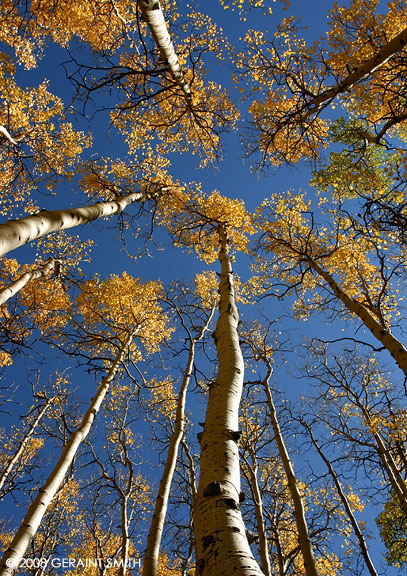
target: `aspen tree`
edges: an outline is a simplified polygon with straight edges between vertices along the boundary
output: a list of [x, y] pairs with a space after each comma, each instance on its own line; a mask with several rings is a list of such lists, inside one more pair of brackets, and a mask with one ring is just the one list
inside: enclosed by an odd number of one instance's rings
[[314, 421], [323, 422], [326, 429], [334, 431], [337, 441], [352, 443], [357, 450], [356, 464], [359, 460], [371, 466], [373, 472], [381, 472], [386, 484], [390, 485], [403, 513], [407, 513], [407, 488], [404, 476], [406, 461], [404, 432], [405, 408], [399, 405], [396, 392], [392, 388], [388, 380], [379, 368], [377, 361], [373, 357], [362, 358], [349, 350], [341, 354], [332, 353], [328, 356], [325, 349], [319, 345], [314, 347], [312, 354], [314, 365], [307, 367], [308, 375], [321, 385], [321, 395], [312, 411]]
[[397, 306], [401, 280], [397, 271], [400, 266], [398, 248], [393, 237], [374, 232], [363, 235], [354, 230], [348, 218], [333, 208], [330, 222], [325, 226], [315, 224], [315, 215], [310, 209], [310, 203], [302, 194], [294, 195], [288, 192], [285, 197], [280, 196], [264, 202], [258, 213], [258, 224], [262, 232], [259, 247], [265, 255], [258, 254], [258, 266], [262, 273], [258, 278], [260, 289], [273, 294], [273, 285], [280, 282], [278, 297], [294, 292], [298, 298], [294, 305], [296, 317], [307, 316], [310, 311], [321, 308], [321, 302], [326, 302], [326, 308], [333, 308], [336, 313], [342, 309], [351, 317], [358, 318], [391, 355], [407, 377], [407, 348], [393, 333], [392, 326], [399, 314]]
[[91, 222], [98, 219], [121, 213], [127, 206], [135, 202], [140, 202], [145, 201], [148, 197], [142, 192], [134, 192], [118, 198], [114, 201], [103, 202], [99, 202], [79, 208], [45, 211], [18, 220], [10, 221], [0, 225], [0, 256], [4, 255], [12, 250], [52, 232], [66, 229]]
[[391, 2], [386, 14], [378, 13], [378, 2], [374, 0], [363, 2], [352, 0], [348, 7], [334, 6], [329, 14], [326, 34], [308, 47], [293, 16], [283, 19], [274, 36], [270, 39], [261, 30], [250, 30], [246, 37], [247, 50], [239, 55], [238, 63], [244, 80], [250, 75], [253, 82], [243, 89], [253, 94], [250, 110], [254, 126], [247, 144], [250, 151], [260, 150], [263, 164], [295, 163], [303, 158], [313, 161], [319, 158], [322, 149], [328, 145], [330, 120], [322, 116], [322, 111], [339, 105], [352, 113], [356, 111], [364, 119], [365, 129], [355, 130], [355, 134], [362, 142], [379, 143], [398, 132], [403, 140], [403, 126], [407, 118], [404, 102], [402, 78], [405, 73], [404, 60], [407, 31], [403, 15], [404, 3]]
[[[113, 385], [110, 396], [105, 404], [104, 411], [104, 447], [103, 452], [88, 441], [88, 446], [93, 458], [96, 469], [95, 477], [92, 483], [92, 497], [106, 507], [106, 515], [117, 523], [119, 531], [116, 535], [112, 525], [112, 534], [106, 538], [117, 542], [115, 549], [110, 555], [120, 560], [119, 574], [123, 576], [128, 573], [131, 562], [131, 555], [134, 555], [140, 532], [140, 526], [147, 515], [151, 502], [151, 495], [152, 491], [147, 481], [140, 472], [140, 467], [136, 464], [137, 454], [141, 453], [142, 440], [136, 433], [135, 422], [139, 390], [128, 378]], [[103, 512], [95, 519], [102, 528], [103, 522]]]
[[185, 78], [182, 70], [169, 33], [167, 27], [159, 0], [141, 0], [138, 4], [145, 20], [149, 27], [152, 35], [156, 44], [159, 49], [161, 57], [168, 65], [170, 73], [176, 82], [180, 87], [184, 93], [189, 102], [191, 99], [191, 89]]
[[307, 433], [321, 458], [327, 467], [332, 478], [352, 527], [359, 544], [360, 549], [367, 568], [371, 576], [377, 576], [377, 572], [370, 556], [366, 541], [364, 537], [360, 526], [354, 514], [344, 489], [331, 463], [325, 455], [321, 447], [313, 434], [312, 429], [307, 422], [301, 420], [301, 424], [307, 431]]
[[241, 201], [227, 199], [215, 190], [207, 197], [198, 192], [181, 201], [178, 215], [162, 208], [161, 219], [174, 237], [177, 244], [185, 244], [190, 250], [194, 250], [205, 260], [212, 263], [217, 255], [221, 265], [221, 277], [219, 285], [219, 316], [214, 334], [219, 364], [216, 381], [210, 386], [204, 428], [200, 439], [201, 451], [200, 479], [193, 509], [196, 550], [196, 566], [202, 576], [213, 573], [222, 574], [261, 574], [260, 570], [252, 555], [247, 539], [239, 504], [240, 480], [238, 441], [240, 434], [238, 427], [238, 414], [243, 382], [244, 363], [240, 348], [237, 327], [239, 320], [236, 305], [230, 253], [230, 246], [247, 252], [248, 235], [255, 233], [250, 217]]
[[[157, 302], [157, 295], [161, 288], [159, 283], [149, 282], [144, 285], [124, 273], [121, 279], [115, 276], [104, 282], [100, 282], [96, 279], [83, 284], [81, 293], [77, 299], [77, 305], [81, 315], [83, 328], [89, 330], [90, 336], [79, 346], [97, 356], [105, 352], [116, 350], [116, 356], [111, 360], [111, 364], [78, 428], [72, 433], [58, 461], [45, 484], [38, 492], [12, 542], [2, 558], [0, 574], [13, 574], [18, 566], [39, 526], [45, 512], [58, 490], [81, 444], [88, 434], [113, 380], [116, 376], [128, 353], [135, 359], [142, 357], [142, 351], [136, 343], [136, 339], [143, 343], [147, 351], [156, 350], [161, 339], [169, 334], [166, 324], [166, 318]], [[97, 331], [102, 331], [99, 338]], [[113, 338], [108, 339], [109, 332]]]
[[258, 479], [259, 469], [255, 449], [252, 445], [250, 439], [248, 439], [246, 449], [250, 458], [241, 455], [243, 462], [242, 471], [246, 478], [252, 493], [256, 520], [257, 534], [259, 542], [260, 566], [265, 576], [271, 576], [271, 569], [269, 553], [269, 545], [266, 526], [264, 516], [264, 510], [262, 496]]
[[51, 258], [39, 265], [35, 270], [27, 271], [22, 274], [11, 284], [6, 288], [0, 290], [0, 305], [6, 304], [7, 300], [14, 296], [31, 280], [40, 278], [47, 275], [47, 274], [55, 271], [60, 263]]
[[0, 471], [0, 494], [3, 493], [3, 487], [14, 467], [17, 463], [21, 462], [22, 457], [34, 435], [38, 426], [45, 414], [56, 398], [55, 395], [45, 399], [43, 406], [39, 409], [37, 415], [22, 439], [17, 449], [11, 457], [7, 459], [5, 467]]

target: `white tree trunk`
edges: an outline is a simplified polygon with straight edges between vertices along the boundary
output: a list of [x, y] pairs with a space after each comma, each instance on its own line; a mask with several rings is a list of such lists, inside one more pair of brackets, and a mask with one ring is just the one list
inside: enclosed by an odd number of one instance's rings
[[0, 306], [5, 304], [8, 300], [16, 294], [31, 280], [40, 278], [45, 276], [49, 273], [54, 270], [56, 262], [52, 257], [45, 262], [40, 265], [40, 267], [35, 270], [28, 271], [19, 276], [14, 282], [5, 288], [0, 291]]
[[269, 385], [269, 378], [271, 374], [271, 368], [268, 364], [268, 375], [263, 383], [264, 385], [274, 434], [280, 457], [282, 461], [287, 480], [288, 486], [294, 507], [294, 513], [296, 524], [298, 531], [298, 538], [304, 562], [305, 572], [307, 576], [319, 576], [313, 551], [306, 520], [303, 500], [297, 485], [297, 481], [279, 425], [271, 391]]
[[35, 499], [29, 508], [27, 513], [11, 544], [4, 554], [0, 562], [0, 576], [9, 576], [18, 570], [19, 565], [31, 542], [38, 528], [47, 509], [62, 483], [68, 470], [74, 459], [80, 445], [87, 436], [103, 401], [124, 357], [132, 338], [130, 333], [124, 342], [109, 371], [102, 381], [96, 394], [76, 431], [72, 433], [58, 461], [48, 479], [38, 493]]
[[55, 231], [71, 228], [79, 225], [91, 222], [97, 219], [121, 213], [129, 204], [146, 200], [146, 195], [141, 192], [135, 192], [130, 194], [118, 197], [115, 201], [100, 202], [84, 207], [70, 209], [47, 211], [45, 210], [18, 220], [12, 220], [0, 225], [0, 257], [12, 250], [41, 237]]
[[5, 468], [0, 475], [0, 493], [11, 471], [22, 455], [26, 447], [29, 440], [34, 433], [36, 428], [43, 417], [46, 411], [55, 399], [56, 395], [54, 397], [48, 398], [30, 427], [27, 433], [22, 440], [17, 450], [13, 456], [8, 462]]
[[251, 459], [251, 463], [245, 460], [246, 465], [250, 482], [250, 486], [253, 497], [259, 543], [259, 548], [261, 564], [261, 569], [265, 576], [271, 576], [271, 570], [270, 559], [268, 549], [268, 541], [266, 528], [264, 520], [262, 495], [260, 489], [257, 476], [258, 470], [255, 452], [249, 448]]
[[224, 227], [219, 226], [220, 243], [219, 258], [222, 267], [220, 287], [219, 317], [214, 335], [218, 353], [219, 370], [216, 381], [210, 386], [206, 418], [201, 440], [201, 462], [199, 486], [193, 508], [196, 549], [197, 576], [260, 576], [262, 573], [250, 550], [239, 503], [240, 489], [240, 472], [238, 442], [238, 415], [244, 376], [244, 366], [237, 329], [239, 319], [234, 297], [233, 273], [228, 252], [227, 240]]
[[189, 84], [186, 81], [177, 57], [164, 17], [159, 0], [139, 0], [139, 5], [144, 19], [148, 25], [151, 33], [156, 44], [160, 51], [161, 57], [168, 65], [169, 70], [176, 83], [180, 86], [189, 101], [191, 98], [191, 92]]

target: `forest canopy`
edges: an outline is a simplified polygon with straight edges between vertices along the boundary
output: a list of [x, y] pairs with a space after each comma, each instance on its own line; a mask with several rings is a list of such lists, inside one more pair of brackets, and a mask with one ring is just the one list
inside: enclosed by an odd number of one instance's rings
[[179, 0], [31, 0], [0, 0], [0, 58], [0, 438], [0, 576], [27, 575], [259, 576], [396, 575], [407, 572], [407, 351], [404, 295], [407, 287], [407, 7], [405, 1], [353, 0], [332, 3], [264, 0], [222, 0], [204, 4]]

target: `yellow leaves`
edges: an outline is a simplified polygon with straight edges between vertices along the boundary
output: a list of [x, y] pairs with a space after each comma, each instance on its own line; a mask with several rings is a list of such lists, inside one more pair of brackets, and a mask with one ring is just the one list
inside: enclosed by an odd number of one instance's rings
[[14, 362], [10, 353], [4, 351], [0, 351], [0, 368], [7, 366], [9, 366]]
[[219, 298], [218, 288], [219, 282], [217, 275], [214, 271], [208, 271], [195, 275], [195, 289], [196, 293], [202, 301], [205, 306], [210, 307], [214, 306], [218, 302]]
[[152, 412], [155, 419], [154, 421], [161, 421], [174, 420], [177, 404], [177, 395], [175, 391], [172, 378], [169, 376], [160, 382], [155, 379], [151, 380], [148, 384], [150, 398], [148, 402], [149, 407]]
[[215, 191], [208, 196], [199, 191], [187, 193], [180, 191], [173, 197], [170, 205], [164, 203], [160, 205], [160, 214], [162, 224], [166, 225], [170, 232], [174, 236], [176, 244], [185, 244], [191, 251], [193, 250], [207, 263], [213, 262], [217, 257], [219, 245], [218, 226], [225, 223], [228, 240], [234, 250], [248, 251], [249, 236], [256, 232], [250, 215], [246, 210], [242, 200], [228, 198]]
[[29, 315], [42, 334], [48, 334], [57, 333], [68, 323], [68, 314], [70, 307], [70, 300], [65, 286], [59, 278], [47, 279], [42, 278], [37, 280], [31, 280], [21, 291], [21, 304], [26, 307]]
[[86, 345], [90, 347], [93, 354], [100, 355], [101, 347], [110, 349], [109, 336], [123, 343], [128, 334], [133, 334], [135, 339], [130, 346], [133, 359], [139, 359], [143, 357], [142, 349], [136, 344], [136, 340], [140, 341], [148, 354], [158, 350], [160, 342], [171, 334], [173, 329], [168, 326], [168, 318], [158, 303], [158, 299], [162, 292], [161, 282], [142, 282], [123, 271], [122, 276], [112, 275], [102, 283], [98, 277], [84, 283], [81, 288], [81, 292], [76, 301], [78, 312], [82, 316], [84, 325], [93, 336], [88, 340]]
[[40, 180], [51, 190], [61, 178], [71, 178], [78, 158], [84, 148], [91, 146], [91, 138], [80, 131], [76, 131], [70, 123], [65, 122], [64, 107], [62, 100], [49, 92], [47, 80], [35, 88], [18, 88], [6, 57], [1, 60], [0, 85], [0, 124], [5, 126], [12, 137], [17, 142], [18, 148], [4, 142], [4, 138], [1, 139], [0, 160], [3, 167], [0, 178], [0, 190], [2, 197], [0, 213], [5, 215], [11, 213], [31, 212], [36, 207], [30, 195], [36, 188]]

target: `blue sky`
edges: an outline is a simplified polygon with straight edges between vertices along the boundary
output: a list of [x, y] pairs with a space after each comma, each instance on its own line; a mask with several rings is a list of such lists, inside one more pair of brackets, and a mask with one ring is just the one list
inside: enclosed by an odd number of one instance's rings
[[[224, 157], [218, 165], [201, 170], [197, 170], [198, 159], [186, 154], [182, 157], [172, 156], [172, 175], [184, 181], [201, 181], [206, 192], [216, 189], [231, 197], [244, 199], [248, 208], [253, 211], [271, 191], [283, 192], [288, 189], [307, 188], [311, 173], [308, 166], [302, 165], [289, 169], [284, 167], [257, 175], [251, 168], [252, 159], [245, 157], [240, 143], [241, 131], [225, 136]], [[72, 234], [79, 234], [84, 240], [92, 236], [97, 245], [92, 252], [92, 263], [84, 267], [87, 274], [99, 273], [102, 278], [114, 273], [119, 274], [125, 270], [134, 276], [149, 279], [160, 279], [165, 283], [177, 278], [190, 279], [195, 273], [208, 268], [193, 255], [188, 255], [170, 246], [168, 235], [162, 230], [157, 230], [155, 240], [159, 246], [149, 243], [150, 255], [134, 261], [127, 257], [116, 234], [113, 220], [107, 224], [96, 223], [72, 230]], [[207, 7], [215, 21], [221, 26], [232, 41], [243, 37], [248, 27], [255, 27], [273, 29], [283, 16], [293, 13], [301, 18], [304, 25], [308, 27], [307, 36], [314, 40], [323, 32], [326, 21], [325, 10], [329, 9], [330, 3], [312, 0], [306, 2], [292, 1], [290, 11], [284, 12], [280, 3], [272, 2], [274, 14], [266, 18], [256, 11], [250, 14], [247, 22], [241, 22], [236, 13], [221, 8], [217, 2], [201, 3], [203, 12]], [[19, 76], [22, 83], [33, 84], [39, 76], [50, 78], [50, 90], [61, 96], [68, 105], [67, 93], [69, 89], [61, 63], [67, 57], [62, 49], [57, 48], [46, 54], [38, 69], [30, 72], [20, 71]], [[118, 156], [127, 154], [127, 147], [113, 130], [107, 138], [105, 120], [98, 124], [93, 122], [94, 146], [92, 153], [103, 155]], [[290, 331], [299, 328], [295, 337], [297, 342], [318, 332], [319, 336], [333, 332], [318, 318], [316, 322], [300, 325], [296, 322], [287, 320], [283, 328]], [[296, 356], [291, 361], [291, 371], [276, 381], [276, 387], [287, 393], [288, 397], [295, 399], [304, 387], [304, 381], [298, 381], [295, 376]], [[68, 186], [62, 194], [44, 199], [44, 208], [61, 208], [69, 205], [76, 206], [86, 203], [83, 197], [69, 193]], [[211, 69], [212, 79], [219, 81], [233, 91], [231, 80], [231, 69], [226, 67]], [[16, 381], [24, 380], [27, 366], [32, 362], [29, 357], [18, 364], [9, 374]], [[269, 317], [280, 316], [285, 308], [279, 303], [268, 299], [264, 304], [264, 310]], [[245, 280], [250, 274], [248, 257], [238, 255], [235, 269]], [[25, 247], [12, 254], [22, 263], [32, 261], [36, 247]], [[93, 386], [93, 378], [82, 372], [76, 381], [79, 388], [85, 381], [87, 390], [83, 397], [89, 395], [89, 385]], [[50, 359], [44, 369], [44, 374], [54, 369], [60, 360]], [[87, 130], [87, 120], [78, 119], [78, 125]]]

